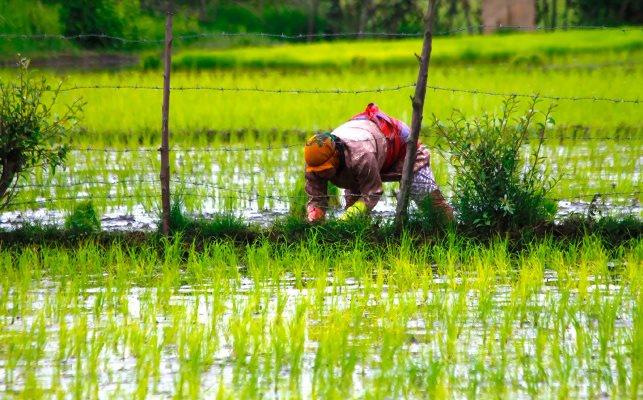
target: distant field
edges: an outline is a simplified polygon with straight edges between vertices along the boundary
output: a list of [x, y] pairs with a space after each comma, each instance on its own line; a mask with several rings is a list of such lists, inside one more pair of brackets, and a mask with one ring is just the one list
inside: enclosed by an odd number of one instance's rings
[[[292, 68], [344, 68], [353, 66], [364, 67], [391, 67], [416, 66], [417, 62], [414, 54], [421, 51], [421, 38], [407, 40], [375, 40], [326, 42], [311, 44], [280, 44], [272, 46], [241, 48], [222, 50], [194, 50], [182, 51], [173, 58], [173, 65], [178, 68], [262, 68], [269, 67]], [[626, 30], [613, 29], [584, 31], [520, 33], [486, 36], [436, 37], [433, 44], [432, 63], [449, 65], [454, 63], [463, 64], [486, 62], [507, 62], [538, 64], [548, 62], [555, 57], [585, 54], [599, 54], [637, 51], [643, 49], [643, 29], [633, 28], [625, 28]]]
[[[419, 51], [422, 43], [418, 40], [331, 42], [309, 44], [293, 44], [215, 51], [181, 52], [174, 57], [176, 67], [186, 66], [190, 57], [229, 60], [224, 63], [215, 62], [209, 66], [232, 67], [198, 71], [177, 71], [172, 76], [172, 87], [209, 87], [238, 88], [242, 91], [173, 91], [170, 122], [177, 143], [189, 145], [205, 142], [197, 132], [207, 131], [216, 132], [233, 130], [284, 131], [288, 130], [307, 131], [332, 128], [373, 101], [392, 114], [409, 122], [411, 111], [409, 97], [418, 71], [414, 54]], [[631, 30], [608, 30], [513, 34], [488, 36], [436, 38], [429, 77], [429, 85], [472, 90], [579, 97], [643, 98], [643, 29], [627, 28]], [[61, 99], [71, 100], [80, 96], [88, 103], [82, 124], [88, 133], [73, 139], [77, 143], [96, 143], [97, 138], [113, 146], [130, 143], [158, 144], [161, 95], [159, 90], [109, 89], [83, 89], [66, 92]], [[559, 128], [578, 126], [592, 134], [612, 135], [618, 132], [640, 133], [643, 120], [639, 105], [584, 101], [575, 102], [560, 100], [555, 115]], [[65, 87], [102, 85], [111, 86], [162, 86], [162, 71], [48, 72], [53, 82], [63, 79]], [[497, 109], [503, 97], [476, 94], [429, 90], [425, 112], [445, 119], [456, 108], [471, 116]], [[251, 92], [243, 89], [359, 90], [395, 87], [406, 84], [404, 90], [362, 94], [276, 94]], [[13, 71], [0, 71], [0, 79], [11, 79]]]
[[[233, 130], [283, 131], [287, 130], [308, 131], [333, 128], [374, 100], [389, 113], [410, 122], [411, 112], [409, 97], [413, 92], [412, 86], [398, 91], [361, 94], [289, 94], [202, 90], [192, 91], [174, 91], [171, 98], [170, 126], [175, 134], [174, 143], [188, 145], [208, 142], [199, 132], [208, 131], [218, 132]], [[643, 81], [642, 51], [616, 61], [597, 56], [554, 67], [530, 67], [506, 65], [432, 66], [428, 84], [443, 87], [502, 92], [537, 93], [553, 96], [594, 96], [631, 99], [643, 97], [643, 88], [637, 83]], [[391, 70], [366, 69], [294, 71], [265, 70], [255, 71], [245, 69], [220, 71], [178, 72], [172, 75], [172, 87], [204, 87], [326, 90], [343, 89], [354, 90], [394, 87], [413, 83], [417, 73], [415, 68], [408, 67]], [[158, 143], [160, 124], [161, 92], [157, 90], [111, 89], [84, 89], [64, 93], [62, 100], [69, 101], [80, 96], [88, 103], [82, 124], [88, 133], [73, 139], [77, 143], [96, 143], [97, 139], [112, 146], [127, 145], [131, 142], [146, 144]], [[576, 102], [561, 100], [554, 115], [560, 128], [577, 126], [602, 136], [615, 134], [619, 129], [639, 134], [643, 123], [642, 105], [584, 101]], [[429, 90], [425, 110], [428, 115], [435, 114], [440, 118], [447, 118], [456, 108], [471, 116], [497, 109], [503, 97]], [[73, 73], [54, 77], [65, 81], [64, 86], [106, 85], [111, 86], [162, 86], [162, 75], [157, 72], [130, 72]], [[6, 78], [10, 72], [4, 71], [1, 77]]]

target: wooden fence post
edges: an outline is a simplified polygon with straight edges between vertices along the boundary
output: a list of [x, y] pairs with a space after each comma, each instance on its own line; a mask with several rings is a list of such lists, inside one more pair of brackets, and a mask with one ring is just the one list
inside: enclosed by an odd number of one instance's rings
[[427, 14], [425, 18], [425, 27], [422, 51], [418, 75], [415, 88], [415, 93], [412, 99], [412, 105], [413, 111], [412, 115], [411, 138], [407, 144], [406, 155], [403, 168], [400, 190], [398, 195], [395, 219], [395, 228], [400, 232], [406, 218], [413, 172], [413, 168], [416, 158], [416, 154], [419, 135], [422, 123], [424, 103], [427, 85], [429, 65], [432, 47], [433, 25], [437, 9], [438, 0], [429, 0]]
[[173, 39], [172, 32], [172, 10], [171, 1], [168, 4], [168, 9], [166, 18], [165, 41], [163, 98], [162, 109], [162, 142], [160, 150], [161, 162], [160, 180], [161, 182], [162, 218], [162, 231], [164, 235], [169, 234], [169, 230], [170, 210], [171, 206], [170, 199], [170, 177], [169, 154], [169, 112], [170, 90], [171, 52], [172, 41]]

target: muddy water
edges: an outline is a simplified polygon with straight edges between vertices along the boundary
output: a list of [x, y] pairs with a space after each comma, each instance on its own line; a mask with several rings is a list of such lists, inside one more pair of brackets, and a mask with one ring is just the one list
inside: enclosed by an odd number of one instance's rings
[[[159, 212], [147, 210], [143, 205], [137, 205], [131, 208], [125, 207], [108, 207], [107, 211], [101, 215], [101, 226], [104, 231], [151, 231], [158, 228]], [[13, 211], [0, 213], [0, 229], [11, 230], [18, 228], [26, 224], [34, 224], [62, 226], [68, 212], [53, 209], [39, 208], [34, 210]], [[593, 207], [590, 202], [572, 201], [558, 201], [557, 219], [560, 220], [573, 214], [588, 215], [591, 207], [597, 216], [605, 216], [610, 215], [621, 216], [626, 215], [643, 216], [643, 209], [640, 204], [635, 202], [628, 205], [605, 203]], [[276, 202], [270, 210], [261, 209], [255, 204], [242, 210], [238, 210], [233, 213], [249, 223], [264, 226], [269, 226], [277, 219], [288, 215], [290, 206], [284, 202]], [[387, 198], [381, 201], [373, 211], [374, 217], [393, 218], [395, 211], [395, 200]], [[192, 215], [196, 217], [211, 218], [222, 210], [212, 203], [207, 201], [203, 203], [204, 209], [201, 213]], [[330, 212], [328, 216], [337, 216], [342, 212], [339, 208]]]
[[[460, 399], [469, 393], [473, 384], [485, 388], [485, 382], [474, 382], [489, 375], [477, 363], [490, 358], [489, 342], [482, 338], [497, 335], [503, 324], [503, 314], [512, 303], [513, 288], [507, 285], [498, 285], [491, 292], [492, 312], [483, 325], [480, 321], [479, 306], [482, 301], [477, 291], [465, 291], [466, 315], [458, 315], [458, 333], [454, 343], [455, 354], [446, 355], [442, 341], [449, 328], [447, 321], [431, 313], [433, 307], [456, 303], [460, 295], [452, 289], [460, 283], [441, 276], [434, 276], [434, 291], [400, 292], [384, 284], [380, 290], [366, 295], [360, 282], [349, 278], [340, 285], [333, 285], [333, 277], [329, 275], [325, 289], [296, 287], [292, 275], [276, 283], [262, 282], [260, 288], [248, 277], [230, 283], [234, 290], [221, 300], [218, 290], [209, 285], [178, 287], [167, 300], [156, 288], [131, 287], [120, 298], [118, 308], [109, 308], [104, 287], [90, 287], [78, 292], [76, 314], [63, 307], [63, 315], [56, 315], [57, 294], [66, 291], [58, 283], [44, 280], [36, 283], [26, 296], [16, 297], [11, 289], [0, 319], [0, 327], [4, 334], [30, 332], [39, 324], [46, 327], [46, 343], [35, 361], [20, 360], [10, 367], [6, 352], [0, 356], [0, 398], [24, 391], [27, 379], [35, 379], [39, 388], [47, 391], [58, 388], [68, 397], [96, 390], [99, 398], [129, 398], [141, 390], [142, 356], [127, 338], [138, 328], [162, 347], [146, 390], [150, 397], [163, 398], [180, 395], [179, 382], [184, 379], [188, 362], [171, 336], [185, 324], [198, 327], [216, 326], [213, 336], [196, 337], [203, 342], [216, 342], [212, 358], [198, 376], [194, 376], [200, 397], [216, 396], [222, 386], [234, 393], [241, 393], [251, 387], [264, 398], [300, 397], [311, 398], [320, 386], [319, 364], [320, 343], [312, 332], [329, 323], [324, 314], [332, 313], [341, 316], [354, 312], [353, 301], [366, 305], [360, 312], [364, 321], [363, 329], [350, 332], [344, 351], [355, 350], [350, 345], [366, 341], [369, 345], [351, 370], [346, 393], [358, 398], [367, 395], [379, 381], [400, 379], [400, 385], [418, 385], [403, 397], [424, 398], [426, 382], [413, 382], [405, 378], [411, 365], [421, 368], [438, 361], [449, 382], [451, 394]], [[578, 292], [560, 294], [555, 271], [547, 271], [540, 288], [524, 305], [529, 317], [512, 321], [510, 342], [493, 344], [492, 354], [504, 346], [506, 359], [505, 394], [511, 398], [528, 398], [524, 357], [536, 358], [536, 342], [543, 330], [562, 329], [559, 357], [569, 364], [570, 397], [581, 398], [611, 395], [618, 375], [617, 366], [613, 358], [601, 366], [606, 377], [598, 383], [590, 378], [596, 365], [590, 360], [575, 357], [578, 329], [597, 330], [596, 315], [580, 312], [557, 328], [557, 320], [545, 318], [562, 302], [579, 303]], [[276, 372], [269, 367], [274, 351], [271, 335], [277, 312], [284, 324], [293, 319], [299, 307], [305, 303], [310, 308], [306, 315], [303, 354], [300, 364], [301, 375], [293, 384], [287, 364]], [[594, 284], [586, 288], [589, 293], [598, 292], [605, 298], [623, 296], [626, 300], [619, 303], [608, 352], [627, 353], [624, 344], [632, 331], [635, 300], [620, 286]], [[240, 339], [230, 332], [248, 307], [255, 309], [245, 323], [259, 323], [263, 341], [258, 376], [249, 371], [248, 360], [235, 353], [235, 341]], [[393, 365], [381, 370], [387, 344], [381, 340], [380, 331], [390, 328], [377, 307], [412, 303], [416, 310], [403, 319], [403, 344], [394, 350]], [[87, 350], [77, 359], [72, 348], [60, 359], [61, 320], [70, 330], [66, 335], [73, 335], [81, 318]], [[551, 370], [548, 382], [539, 382], [539, 394], [548, 397], [556, 394], [561, 384]], [[600, 346], [595, 335], [590, 334], [589, 349], [597, 354]], [[21, 308], [30, 312], [11, 316], [15, 302], [22, 301]], [[150, 316], [148, 311], [165, 302], [165, 311]], [[100, 340], [97, 352], [91, 351]], [[177, 321], [177, 315], [188, 319]], [[91, 366], [99, 366], [90, 374]], [[37, 319], [46, 314], [45, 321]], [[538, 323], [533, 317], [543, 318]]]

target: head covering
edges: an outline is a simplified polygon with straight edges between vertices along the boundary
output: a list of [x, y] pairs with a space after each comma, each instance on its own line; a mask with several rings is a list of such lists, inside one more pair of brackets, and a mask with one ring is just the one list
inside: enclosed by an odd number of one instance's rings
[[326, 170], [337, 166], [338, 159], [336, 145], [330, 133], [320, 133], [322, 134], [317, 134], [308, 139], [304, 148], [304, 156], [306, 164], [306, 172], [317, 172]]

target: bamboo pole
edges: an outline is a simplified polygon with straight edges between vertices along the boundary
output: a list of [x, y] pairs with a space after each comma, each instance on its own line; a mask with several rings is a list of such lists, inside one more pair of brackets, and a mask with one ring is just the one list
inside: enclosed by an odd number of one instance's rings
[[428, 78], [428, 72], [432, 46], [433, 26], [437, 9], [438, 0], [429, 0], [428, 9], [425, 19], [425, 27], [422, 51], [422, 55], [419, 58], [420, 64], [415, 89], [415, 93], [411, 100], [413, 109], [411, 131], [411, 138], [407, 144], [406, 155], [403, 168], [400, 190], [397, 201], [395, 224], [396, 229], [400, 232], [406, 218], [413, 172], [413, 168], [416, 158], [417, 147], [420, 130], [422, 123], [424, 102]]
[[170, 94], [171, 47], [173, 38], [172, 33], [172, 12], [171, 1], [168, 5], [168, 9], [166, 18], [165, 37], [164, 72], [163, 100], [162, 107], [162, 142], [160, 150], [161, 162], [160, 180], [161, 184], [162, 218], [162, 230], [163, 234], [168, 235], [169, 231], [170, 210], [171, 206], [170, 199], [170, 177], [169, 154], [169, 116]]

